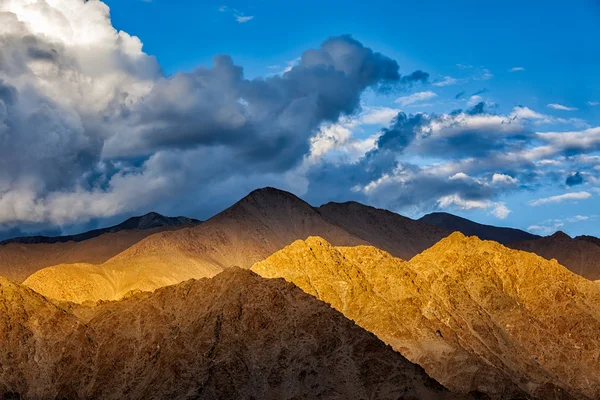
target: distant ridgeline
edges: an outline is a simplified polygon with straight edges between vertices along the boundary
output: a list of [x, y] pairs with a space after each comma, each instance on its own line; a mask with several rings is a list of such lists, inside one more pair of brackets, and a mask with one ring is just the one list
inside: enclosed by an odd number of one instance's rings
[[177, 217], [167, 217], [157, 213], [152, 212], [142, 216], [130, 218], [120, 224], [105, 228], [93, 230], [79, 234], [73, 235], [52, 237], [44, 236], [19, 237], [0, 241], [0, 245], [6, 245], [11, 243], [26, 244], [49, 244], [71, 242], [80, 242], [94, 238], [106, 233], [113, 233], [125, 230], [144, 230], [161, 227], [172, 226], [176, 226], [190, 224], [197, 224], [201, 222], [199, 220], [181, 216]]

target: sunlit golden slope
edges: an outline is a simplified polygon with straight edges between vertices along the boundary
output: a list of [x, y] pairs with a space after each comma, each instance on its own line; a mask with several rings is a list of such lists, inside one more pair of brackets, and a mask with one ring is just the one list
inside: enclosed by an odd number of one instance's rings
[[327, 302], [366, 329], [376, 334], [412, 361], [422, 365], [429, 374], [453, 390], [465, 392], [480, 390], [494, 397], [511, 398], [523, 390], [539, 398], [600, 398], [600, 311], [600, 289], [597, 285], [569, 272], [565, 267], [532, 254], [511, 250], [495, 242], [486, 242], [455, 233], [406, 263], [372, 247], [334, 247], [321, 238], [310, 238], [306, 241], [298, 241], [254, 266], [252, 270], [265, 277], [283, 277], [318, 298]]
[[[312, 207], [292, 194], [271, 188], [256, 190], [228, 209], [207, 221], [194, 227], [155, 234], [143, 240], [99, 266], [61, 265], [46, 269], [32, 275], [24, 283], [47, 297], [77, 302], [118, 299], [130, 291], [152, 290], [194, 278], [210, 277], [227, 268], [235, 266], [250, 268], [254, 263], [263, 259], [298, 239], [304, 239], [312, 235], [318, 235], [338, 245], [355, 245], [367, 243], [325, 219]], [[63, 289], [68, 281], [69, 290]]]
[[373, 399], [458, 399], [428, 376], [424, 371], [328, 306], [282, 280], [266, 280], [246, 270], [232, 268], [211, 279], [190, 281], [118, 302], [98, 306], [94, 317], [85, 323], [51, 303], [26, 287], [0, 279], [0, 398], [47, 399], [115, 399], [142, 400], [165, 399]]

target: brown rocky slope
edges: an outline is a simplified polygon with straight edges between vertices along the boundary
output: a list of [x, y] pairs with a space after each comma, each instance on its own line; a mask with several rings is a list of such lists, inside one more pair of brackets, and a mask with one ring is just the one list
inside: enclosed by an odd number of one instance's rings
[[591, 280], [600, 280], [600, 249], [597, 238], [589, 237], [584, 237], [572, 238], [563, 232], [557, 232], [554, 235], [534, 240], [522, 241], [510, 244], [510, 248], [531, 252], [539, 255], [547, 259], [555, 259], [570, 270], [575, 273]]
[[478, 390], [496, 398], [512, 398], [525, 392], [539, 399], [580, 398], [600, 398], [600, 371], [598, 361], [600, 353], [600, 287], [570, 272], [559, 264], [528, 253], [511, 250], [495, 242], [485, 242], [456, 232], [409, 262], [403, 262], [378, 249], [364, 246], [354, 248], [334, 247], [318, 237], [299, 241], [254, 266], [252, 270], [265, 277], [283, 277], [319, 299], [327, 302], [366, 329], [374, 333], [412, 361], [424, 367], [428, 374], [455, 391], [466, 392]]
[[424, 371], [328, 306], [282, 280], [266, 280], [246, 270], [233, 268], [213, 278], [186, 282], [125, 300], [100, 306], [91, 320], [85, 323], [23, 286], [0, 279], [0, 397], [31, 399], [230, 399], [316, 399], [438, 399], [457, 398], [426, 375]]

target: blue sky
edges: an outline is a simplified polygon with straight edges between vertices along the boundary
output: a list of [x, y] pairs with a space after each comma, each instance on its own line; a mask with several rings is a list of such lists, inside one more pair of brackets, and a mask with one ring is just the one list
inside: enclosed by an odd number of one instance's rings
[[[287, 2], [267, 1], [225, 3], [221, 2], [120, 0], [106, 2], [111, 6], [114, 25], [143, 38], [146, 52], [156, 55], [167, 74], [190, 69], [200, 64], [209, 65], [212, 55], [222, 53], [229, 54], [244, 68], [248, 77], [261, 76], [274, 72], [268, 67], [277, 65], [283, 68], [301, 54], [304, 48], [317, 46], [326, 37], [349, 33], [366, 45], [395, 59], [405, 71], [421, 69], [430, 73], [434, 81], [449, 76], [465, 83], [433, 88], [438, 98], [449, 102], [419, 109], [418, 103], [408, 111], [447, 112], [465, 105], [452, 99], [462, 91], [464, 99], [481, 90], [487, 101], [496, 103], [498, 112], [509, 113], [512, 108], [520, 105], [561, 118], [579, 118], [594, 126], [600, 125], [600, 107], [587, 104], [600, 99], [600, 31], [596, 28], [600, 22], [600, 4], [592, 1], [582, 1], [569, 4], [561, 1], [455, 2], [426, 1], [414, 2], [384, 1], [374, 5], [368, 2], [324, 1]], [[585, 221], [567, 222], [578, 215], [590, 217], [600, 213], [600, 203], [594, 198], [576, 203], [549, 205], [532, 210], [523, 204], [534, 198], [562, 194], [562, 187], [558, 187], [508, 196], [504, 199], [513, 211], [504, 222], [485, 212], [453, 210], [459, 214], [492, 224], [504, 223], [525, 229], [531, 226], [559, 227], [573, 234], [592, 232], [600, 235], [595, 218]], [[223, 4], [253, 19], [244, 23], [237, 23], [233, 11], [219, 12]], [[371, 103], [383, 106], [392, 106], [394, 96], [372, 96]], [[565, 111], [548, 108], [547, 104], [561, 104], [577, 111]], [[486, 69], [494, 77], [474, 80], [473, 76], [485, 74]], [[514, 67], [525, 70], [511, 72]]]
[[[256, 187], [271, 185], [294, 192], [315, 205], [329, 201], [357, 200], [414, 217], [433, 211], [449, 211], [485, 223], [513, 226], [545, 235], [561, 229], [570, 234], [600, 234], [600, 4], [597, 1], [422, 2], [105, 0], [104, 3], [60, 0], [53, 3], [53, 14], [46, 14], [49, 8], [28, 9], [10, 0], [0, 12], [13, 13], [26, 30], [59, 54], [55, 68], [65, 70], [55, 75], [41, 67], [41, 57], [31, 59], [21, 75], [0, 69], [0, 98], [12, 119], [22, 121], [27, 112], [13, 98], [29, 100], [24, 105], [51, 102], [57, 112], [46, 126], [60, 126], [63, 137], [43, 146], [59, 153], [39, 160], [40, 168], [20, 167], [18, 161], [6, 161], [14, 174], [5, 178], [0, 174], [0, 229], [12, 234], [51, 230], [68, 232], [117, 221], [128, 215], [154, 210], [207, 218]], [[16, 141], [11, 154], [24, 154], [32, 139]], [[346, 77], [320, 75], [321, 61]], [[55, 159], [74, 160], [75, 167], [57, 165]], [[340, 50], [354, 54], [353, 59], [337, 59]], [[142, 196], [132, 197], [125, 192], [135, 186]], [[370, 68], [355, 76], [352, 67]], [[303, 97], [290, 88], [296, 85], [304, 91]], [[9, 48], [30, 55], [31, 49]], [[35, 54], [47, 54], [46, 48], [36, 49]], [[411, 73], [422, 70], [426, 79]], [[8, 125], [16, 136], [18, 125]], [[17, 93], [2, 100], [3, 93]]]

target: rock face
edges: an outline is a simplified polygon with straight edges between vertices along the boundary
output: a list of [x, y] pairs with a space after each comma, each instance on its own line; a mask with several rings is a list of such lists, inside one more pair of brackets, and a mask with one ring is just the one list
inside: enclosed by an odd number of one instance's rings
[[380, 249], [388, 252], [394, 256], [407, 260], [433, 245], [443, 238], [449, 236], [453, 231], [411, 219], [383, 209], [379, 209], [353, 202], [346, 203], [329, 203], [318, 208], [318, 210], [325, 218], [342, 227], [347, 231]]
[[11, 239], [0, 243], [0, 275], [17, 282], [23, 282], [27, 277], [41, 269], [51, 266], [62, 264], [83, 263], [99, 264], [106, 261], [145, 238], [156, 233], [169, 230], [175, 230], [183, 227], [196, 225], [199, 221], [183, 217], [169, 218], [156, 213], [151, 213], [144, 216], [132, 218], [118, 225], [108, 228], [91, 231], [77, 235], [57, 237], [30, 237]]
[[336, 247], [319, 238], [299, 241], [254, 266], [252, 270], [265, 277], [283, 277], [319, 299], [327, 302], [366, 329], [374, 333], [410, 360], [424, 367], [427, 373], [454, 391], [466, 393], [475, 390], [486, 393], [494, 398], [512, 398], [528, 394], [539, 399], [600, 398], [600, 287], [570, 272], [559, 264], [528, 253], [511, 250], [497, 243], [484, 241], [455, 233], [408, 262], [403, 262], [380, 250], [365, 246], [352, 248]]
[[572, 238], [563, 232], [557, 232], [554, 235], [534, 240], [523, 241], [511, 244], [509, 247], [534, 253], [539, 255], [547, 259], [555, 259], [570, 270], [575, 273], [591, 280], [600, 280], [600, 250], [599, 239], [587, 236], [585, 237]]
[[[115, 300], [132, 291], [148, 291], [194, 278], [211, 277], [223, 270], [234, 266], [249, 268], [254, 264], [295, 241], [314, 235], [323, 237], [337, 245], [357, 245], [367, 243], [324, 218], [313, 207], [290, 193], [271, 188], [256, 190], [228, 209], [199, 225], [189, 228], [155, 234], [139, 242], [101, 265], [60, 265], [42, 270], [28, 278], [25, 284], [48, 297], [76, 302], [104, 300]], [[69, 289], [65, 290], [65, 280], [69, 285]]]
[[483, 240], [492, 240], [505, 245], [519, 241], [539, 239], [541, 237], [518, 229], [499, 227], [481, 224], [447, 213], [439, 212], [429, 214], [422, 217], [419, 221], [445, 229], [454, 232], [460, 232], [467, 236], [476, 236]]
[[186, 282], [147, 294], [100, 306], [86, 324], [23, 286], [0, 280], [0, 391], [0, 396], [29, 399], [191, 399], [316, 399], [440, 399], [457, 398], [428, 376], [424, 371], [328, 306], [282, 280], [266, 280], [248, 271], [234, 268], [213, 278]]

